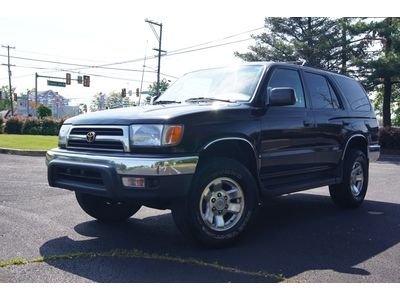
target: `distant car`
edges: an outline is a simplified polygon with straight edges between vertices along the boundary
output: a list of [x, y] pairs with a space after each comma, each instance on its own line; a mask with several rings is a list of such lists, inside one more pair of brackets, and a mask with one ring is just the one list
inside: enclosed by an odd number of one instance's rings
[[258, 205], [274, 196], [328, 185], [334, 203], [342, 207], [358, 207], [363, 201], [367, 190], [369, 175], [369, 162], [378, 159], [380, 149], [378, 142], [378, 124], [366, 92], [357, 81], [345, 76], [317, 69], [284, 63], [250, 63], [237, 66], [196, 71], [185, 75], [165, 91], [154, 103], [159, 105], [103, 111], [67, 119], [59, 132], [59, 148], [47, 151], [48, 179], [51, 186], [75, 191], [78, 202], [84, 211], [100, 221], [119, 221], [127, 219], [138, 211], [142, 205], [160, 209], [171, 209], [176, 224], [185, 236], [200, 243], [217, 247], [224, 246], [239, 238], [254, 218]]

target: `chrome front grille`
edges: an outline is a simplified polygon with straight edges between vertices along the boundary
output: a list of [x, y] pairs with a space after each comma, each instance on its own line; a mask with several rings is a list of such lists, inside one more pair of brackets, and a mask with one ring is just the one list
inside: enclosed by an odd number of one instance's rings
[[123, 136], [123, 129], [119, 128], [101, 128], [83, 127], [75, 127], [71, 130], [70, 134], [75, 135], [84, 135], [86, 136], [88, 132], [95, 131], [97, 136], [103, 135], [108, 136]]
[[[130, 152], [129, 143], [129, 128], [126, 126], [73, 126], [71, 129], [67, 139], [67, 149], [80, 150], [105, 151]], [[95, 133], [95, 137], [94, 142], [87, 138], [88, 134], [93, 132]]]

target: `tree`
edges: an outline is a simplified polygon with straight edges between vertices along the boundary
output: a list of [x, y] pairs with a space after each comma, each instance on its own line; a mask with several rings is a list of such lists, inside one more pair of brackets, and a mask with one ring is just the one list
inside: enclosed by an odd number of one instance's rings
[[[153, 83], [149, 85], [148, 89], [149, 93], [150, 96], [153, 97], [157, 95], [157, 82], [153, 82]], [[169, 86], [170, 84], [168, 80], [164, 78], [160, 81], [160, 93], [164, 92]]]
[[362, 57], [366, 54], [366, 49], [370, 42], [368, 33], [368, 27], [364, 25], [362, 18], [342, 18], [338, 19], [310, 17], [297, 18], [265, 18], [265, 25], [267, 32], [252, 37], [256, 40], [256, 45], [248, 48], [252, 51], [245, 53], [241, 53], [235, 52], [235, 55], [247, 61], [282, 61], [284, 62], [305, 60], [305, 64], [309, 66], [337, 71], [347, 75], [354, 65], [354, 59]]
[[360, 63], [360, 65], [363, 69], [366, 79], [369, 83], [370, 90], [374, 89], [381, 86], [383, 90], [382, 107], [383, 126], [391, 126], [391, 111], [393, 86], [400, 84], [400, 18], [389, 17], [373, 23], [372, 25], [374, 30], [374, 39], [380, 41], [382, 50], [377, 52], [371, 59]]
[[52, 115], [52, 112], [50, 108], [44, 105], [40, 105], [37, 109], [37, 113], [40, 119], [41, 118], [47, 117]]
[[248, 48], [252, 51], [245, 53], [241, 53], [235, 52], [235, 55], [247, 61], [298, 61], [302, 59], [306, 60], [307, 65], [324, 68], [329, 68], [329, 62], [331, 59], [331, 50], [335, 45], [335, 37], [337, 34], [337, 28], [334, 21], [328, 18], [297, 17], [293, 18], [278, 18], [274, 17], [265, 19], [265, 26], [267, 32], [252, 37], [256, 40], [256, 45]]
[[[400, 126], [400, 86], [398, 85], [393, 85], [392, 88], [390, 107], [391, 113], [391, 125], [396, 126]], [[377, 116], [381, 117], [382, 119], [383, 114], [382, 110], [384, 94], [384, 90], [383, 85], [379, 85], [375, 90], [376, 93], [374, 99], [374, 105]]]
[[[2, 95], [2, 99], [0, 99], [0, 110], [7, 110], [11, 109], [10, 104], [10, 98], [9, 87], [7, 86], [2, 86], [1, 89]], [[17, 104], [16, 101], [13, 100], [13, 107], [15, 108]], [[15, 92], [15, 88], [13, 88], [12, 91], [13, 94]]]
[[93, 113], [93, 111], [118, 108], [133, 106], [136, 104], [127, 97], [122, 97], [120, 92], [114, 91], [113, 91], [108, 95], [100, 92], [100, 93], [95, 94], [92, 101], [90, 107], [90, 109]]
[[358, 67], [356, 62], [368, 59], [370, 57], [370, 53], [368, 50], [373, 41], [372, 36], [373, 29], [371, 26], [371, 22], [366, 21], [366, 18], [349, 18], [348, 17], [336, 19], [335, 21], [337, 28], [337, 35], [335, 38], [335, 44], [331, 51], [332, 60], [331, 63], [332, 67], [329, 69], [338, 71], [342, 74], [351, 75], [356, 77], [360, 76]]

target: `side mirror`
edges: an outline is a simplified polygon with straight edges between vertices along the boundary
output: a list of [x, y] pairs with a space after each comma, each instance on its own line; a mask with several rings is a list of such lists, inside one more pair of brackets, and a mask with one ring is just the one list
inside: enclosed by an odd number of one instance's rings
[[281, 87], [283, 88], [272, 88], [270, 91], [269, 96], [269, 100], [268, 104], [271, 106], [280, 106], [293, 105], [297, 102], [296, 101], [295, 93], [293, 88]]

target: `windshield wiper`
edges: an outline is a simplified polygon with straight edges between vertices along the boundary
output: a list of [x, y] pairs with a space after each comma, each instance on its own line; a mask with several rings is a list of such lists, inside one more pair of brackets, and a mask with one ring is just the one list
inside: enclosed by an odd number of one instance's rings
[[160, 101], [156, 101], [152, 104], [154, 105], [161, 104], [170, 104], [177, 103], [181, 104], [181, 102], [180, 101], [170, 100], [158, 100]]
[[235, 100], [227, 99], [221, 99], [210, 97], [192, 97], [194, 98], [189, 98], [184, 101], [187, 102], [200, 102], [213, 101], [230, 102], [236, 102]]

